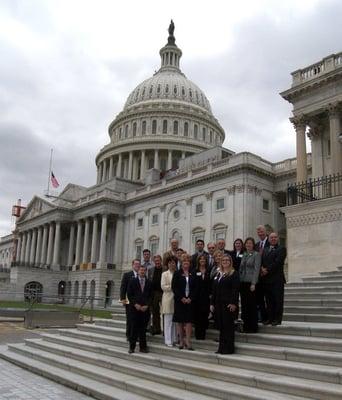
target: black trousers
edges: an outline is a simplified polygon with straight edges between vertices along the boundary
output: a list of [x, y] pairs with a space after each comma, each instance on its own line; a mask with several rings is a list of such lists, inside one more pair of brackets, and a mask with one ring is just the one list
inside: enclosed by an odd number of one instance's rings
[[209, 323], [208, 319], [209, 313], [209, 309], [210, 305], [208, 303], [208, 306], [200, 307], [200, 305], [195, 303], [194, 306], [194, 316], [195, 334], [195, 338], [198, 340], [204, 340], [206, 336], [206, 331], [208, 328]]
[[244, 332], [251, 333], [256, 333], [258, 329], [258, 313], [256, 295], [255, 290], [253, 293], [250, 289], [251, 283], [249, 282], [240, 282], [240, 287], [241, 309], [241, 317], [243, 321], [243, 326]]
[[256, 300], [258, 312], [259, 313], [258, 317], [259, 317], [261, 321], [266, 321], [268, 318], [266, 310], [266, 306], [265, 293], [264, 283], [261, 281], [256, 284], [256, 291], [255, 289], [256, 295]]
[[134, 310], [132, 305], [130, 310], [131, 316], [131, 332], [129, 340], [130, 344], [130, 349], [134, 350], [136, 345], [137, 340], [139, 340], [139, 345], [140, 349], [146, 349], [147, 345], [146, 340], [146, 332], [147, 324], [149, 320], [149, 308], [145, 312]]
[[154, 291], [152, 297], [151, 309], [152, 317], [152, 334], [160, 334], [161, 332], [160, 306], [162, 298], [162, 292]]
[[264, 287], [266, 300], [266, 308], [268, 320], [271, 322], [282, 322], [283, 313], [284, 293], [284, 280], [280, 279], [276, 281], [271, 283], [264, 283]]
[[234, 322], [235, 318], [235, 313], [229, 311], [226, 306], [222, 306], [220, 310], [219, 323], [219, 345], [218, 352], [222, 354], [233, 354], [234, 352], [235, 344], [234, 346], [235, 340], [235, 326]]
[[129, 339], [131, 335], [131, 314], [130, 305], [128, 304], [125, 305], [126, 317], [126, 337], [129, 341]]

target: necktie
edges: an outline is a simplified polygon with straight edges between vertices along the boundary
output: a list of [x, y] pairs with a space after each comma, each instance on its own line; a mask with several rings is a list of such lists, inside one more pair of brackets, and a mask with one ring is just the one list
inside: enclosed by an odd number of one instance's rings
[[144, 290], [144, 283], [145, 285], [144, 279], [140, 279], [140, 285], [142, 293]]
[[264, 243], [262, 240], [260, 243], [259, 249], [259, 253], [262, 254], [263, 252]]

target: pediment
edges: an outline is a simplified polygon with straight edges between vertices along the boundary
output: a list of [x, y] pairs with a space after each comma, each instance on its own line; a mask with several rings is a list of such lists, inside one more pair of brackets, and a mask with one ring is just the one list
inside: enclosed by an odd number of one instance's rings
[[34, 196], [21, 216], [19, 221], [22, 222], [33, 218], [52, 210], [56, 209], [56, 206], [53, 204], [44, 199], [37, 196]]

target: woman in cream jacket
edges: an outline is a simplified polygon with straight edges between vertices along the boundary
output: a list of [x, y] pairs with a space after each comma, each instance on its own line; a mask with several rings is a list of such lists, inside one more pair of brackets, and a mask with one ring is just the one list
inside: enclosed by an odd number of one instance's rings
[[177, 258], [173, 256], [169, 256], [165, 261], [165, 263], [169, 269], [161, 274], [161, 287], [163, 291], [161, 307], [161, 314], [163, 314], [164, 320], [164, 334], [165, 344], [170, 348], [176, 341], [176, 323], [173, 322], [174, 306], [174, 296], [171, 285], [174, 272], [175, 272], [177, 264]]

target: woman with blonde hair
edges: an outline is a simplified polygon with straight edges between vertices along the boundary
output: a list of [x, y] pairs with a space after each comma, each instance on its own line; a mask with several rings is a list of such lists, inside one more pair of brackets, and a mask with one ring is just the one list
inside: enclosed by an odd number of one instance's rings
[[235, 331], [235, 327], [234, 323], [236, 311], [238, 306], [239, 292], [239, 274], [234, 270], [231, 255], [224, 254], [221, 261], [222, 267], [222, 272], [215, 287], [213, 294], [213, 302], [215, 310], [215, 315], [220, 333], [219, 338], [219, 346], [216, 353], [221, 354], [230, 354], [234, 353]]
[[162, 273], [161, 278], [161, 287], [163, 292], [162, 296], [161, 309], [161, 313], [164, 318], [164, 339], [166, 346], [171, 347], [176, 341], [176, 325], [173, 321], [174, 307], [174, 296], [171, 285], [173, 276], [175, 271], [176, 271], [178, 259], [174, 256], [168, 256], [165, 261], [165, 263], [168, 269]]
[[[177, 331], [179, 338], [179, 349], [183, 349], [184, 347], [189, 350], [193, 350], [191, 343], [192, 323], [194, 318], [193, 303], [196, 297], [196, 287], [195, 276], [190, 272], [191, 258], [188, 254], [183, 254], [182, 259], [182, 269], [174, 273], [172, 281], [172, 288], [174, 295], [174, 303], [175, 307], [174, 312], [173, 321], [177, 323]], [[185, 339], [184, 336], [184, 330], [185, 332]]]

